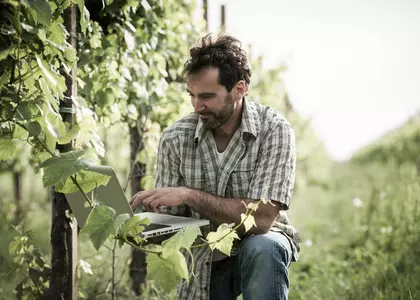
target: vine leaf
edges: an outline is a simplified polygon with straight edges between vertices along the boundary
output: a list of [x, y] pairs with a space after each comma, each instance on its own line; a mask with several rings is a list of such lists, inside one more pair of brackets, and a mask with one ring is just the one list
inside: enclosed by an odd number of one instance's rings
[[16, 150], [16, 145], [14, 141], [12, 140], [4, 139], [0, 139], [0, 161], [2, 160], [6, 161], [11, 158]]
[[208, 233], [207, 237], [207, 241], [211, 250], [217, 249], [229, 256], [230, 256], [231, 251], [234, 239], [239, 239], [239, 238], [236, 232], [227, 224], [223, 223], [218, 227], [216, 232], [212, 232]]
[[42, 179], [44, 186], [50, 186], [54, 185], [57, 189], [62, 189], [67, 179], [68, 178], [79, 171], [88, 167], [93, 164], [93, 161], [82, 156], [86, 153], [82, 150], [77, 150], [61, 154], [58, 156], [54, 156], [48, 159], [41, 164], [42, 169], [43, 167], [44, 174]]
[[70, 125], [69, 123], [65, 122], [64, 124], [65, 130], [65, 134], [57, 139], [57, 142], [60, 144], [66, 144], [70, 142], [73, 138], [75, 138], [80, 130], [80, 126], [78, 124]]
[[168, 293], [172, 291], [176, 286], [182, 278], [188, 280], [188, 270], [185, 258], [180, 251], [173, 251], [168, 257], [164, 258], [159, 255], [153, 254], [148, 254], [146, 259], [147, 265], [147, 274], [146, 278], [149, 280], [153, 280], [157, 286], [161, 287], [164, 291]]
[[98, 250], [106, 241], [109, 237], [114, 235], [125, 221], [130, 218], [129, 214], [122, 214], [117, 216], [115, 210], [108, 206], [102, 205], [98, 205], [93, 208], [87, 219], [86, 223], [80, 232], [83, 233], [88, 234], [95, 249]]
[[148, 218], [144, 218], [142, 219], [140, 215], [135, 215], [125, 222], [121, 229], [120, 237], [124, 240], [128, 242], [129, 238], [133, 238], [136, 243], [141, 243], [143, 240], [139, 234], [144, 230], [146, 226], [150, 224], [150, 220]]
[[[6, 59], [8, 55], [14, 52], [16, 47], [14, 46], [10, 46], [9, 48], [1, 49], [0, 52], [0, 61]], [[5, 74], [7, 74], [6, 72]]]
[[93, 275], [91, 268], [91, 266], [87, 261], [80, 259], [79, 262], [79, 266], [82, 271], [87, 274]]
[[40, 69], [44, 75], [48, 80], [50, 84], [50, 86], [54, 87], [57, 85], [57, 81], [54, 77], [47, 69], [44, 65], [42, 61], [38, 56], [39, 55], [35, 55], [36, 60]]
[[[77, 181], [85, 194], [86, 193], [101, 185], [105, 186], [108, 182], [111, 176], [109, 176], [95, 172], [83, 170], [77, 173], [77, 179], [82, 179]], [[66, 181], [62, 188], [57, 188], [57, 191], [66, 194], [72, 193], [78, 191], [78, 187], [74, 184], [70, 177]]]
[[178, 232], [170, 238], [166, 240], [162, 243], [162, 258], [167, 258], [175, 252], [178, 251], [182, 248], [189, 249], [194, 242], [198, 236], [201, 236], [201, 232], [198, 226], [188, 226], [182, 231]]
[[255, 219], [254, 216], [250, 215], [247, 216], [246, 214], [242, 213], [241, 216], [241, 224], [242, 222], [245, 228], [246, 233], [247, 232], [254, 226], [256, 227]]
[[51, 8], [47, 0], [24, 0], [31, 9], [29, 10], [31, 13], [35, 21], [42, 24], [42, 25], [47, 26], [50, 24], [52, 15]]

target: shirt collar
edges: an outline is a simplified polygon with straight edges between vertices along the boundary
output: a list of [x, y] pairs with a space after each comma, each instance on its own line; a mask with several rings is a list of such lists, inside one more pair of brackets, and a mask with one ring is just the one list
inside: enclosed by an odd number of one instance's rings
[[[242, 114], [242, 118], [241, 125], [243, 133], [248, 133], [252, 135], [256, 138], [260, 131], [261, 122], [260, 117], [258, 111], [257, 104], [245, 98], [244, 99], [244, 108]], [[200, 118], [199, 119], [196, 127], [195, 134], [195, 140], [201, 140], [204, 135], [206, 130]]]

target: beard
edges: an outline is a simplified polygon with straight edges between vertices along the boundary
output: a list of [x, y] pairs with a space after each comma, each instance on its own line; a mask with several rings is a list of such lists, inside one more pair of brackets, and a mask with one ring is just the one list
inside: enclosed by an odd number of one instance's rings
[[200, 118], [203, 123], [203, 126], [208, 129], [216, 129], [220, 127], [226, 123], [232, 115], [234, 111], [234, 102], [232, 99], [231, 93], [225, 98], [224, 102], [224, 106], [218, 111], [213, 111], [204, 113], [201, 115], [207, 116], [204, 118]]

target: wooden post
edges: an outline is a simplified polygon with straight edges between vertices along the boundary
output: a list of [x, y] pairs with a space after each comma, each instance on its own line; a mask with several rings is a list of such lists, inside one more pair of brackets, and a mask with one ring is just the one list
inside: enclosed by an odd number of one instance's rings
[[205, 22], [205, 29], [207, 33], [209, 31], [208, 16], [208, 2], [207, 0], [203, 0], [203, 15]]
[[22, 208], [22, 172], [20, 171], [14, 171], [13, 175], [14, 185], [15, 205], [16, 203], [14, 224], [19, 224], [22, 216], [23, 211]]
[[[64, 194], [57, 192], [52, 187], [52, 217], [51, 240], [52, 252], [51, 261], [52, 275], [48, 295], [48, 299], [76, 300], [76, 295], [77, 240], [77, 223], [70, 224], [70, 219], [67, 218], [66, 211], [71, 211]], [[77, 83], [76, 78], [77, 66], [75, 63], [72, 69], [71, 76], [64, 74], [67, 88], [64, 100], [60, 102], [60, 111], [63, 121], [73, 124], [73, 106], [72, 97], [77, 97]], [[77, 30], [77, 6], [73, 3], [64, 13], [64, 24], [69, 34], [68, 41], [76, 50], [77, 42], [76, 38]], [[62, 153], [67, 152], [73, 149], [73, 143], [63, 145], [57, 145], [57, 149]]]
[[225, 5], [221, 5], [221, 33], [224, 34], [226, 30], [226, 25], [225, 20], [226, 22], [225, 13]]
[[[130, 134], [130, 164], [133, 170], [130, 170], [132, 173], [130, 180], [131, 191], [132, 195], [136, 194], [138, 192], [143, 190], [141, 186], [141, 181], [146, 172], [146, 166], [142, 163], [136, 161], [138, 153], [143, 149], [143, 138], [142, 133], [143, 128], [139, 128], [139, 126], [134, 126], [129, 128]], [[132, 287], [136, 295], [138, 296], [142, 293], [141, 286], [146, 280], [146, 256], [145, 252], [132, 248], [132, 255], [130, 265], [130, 275], [132, 282]]]

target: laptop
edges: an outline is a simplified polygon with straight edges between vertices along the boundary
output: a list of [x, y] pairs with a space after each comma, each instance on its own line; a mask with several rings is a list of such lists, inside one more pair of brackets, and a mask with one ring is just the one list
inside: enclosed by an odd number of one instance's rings
[[[134, 214], [115, 173], [112, 167], [108, 166], [90, 166], [87, 170], [110, 176], [109, 183], [105, 186], [99, 186], [92, 191], [88, 193], [88, 197], [93, 193], [97, 202], [111, 207], [115, 210], [117, 215], [128, 213], [130, 216], [139, 215], [142, 219], [147, 218], [151, 223], [142, 231], [141, 236], [146, 239], [150, 237], [165, 235], [177, 232], [188, 226], [205, 226], [209, 225], [209, 221], [207, 220], [175, 216], [164, 214], [145, 212]], [[86, 204], [86, 200], [81, 192], [78, 190], [73, 193], [65, 194], [70, 207], [80, 227], [83, 227], [92, 208]]]

